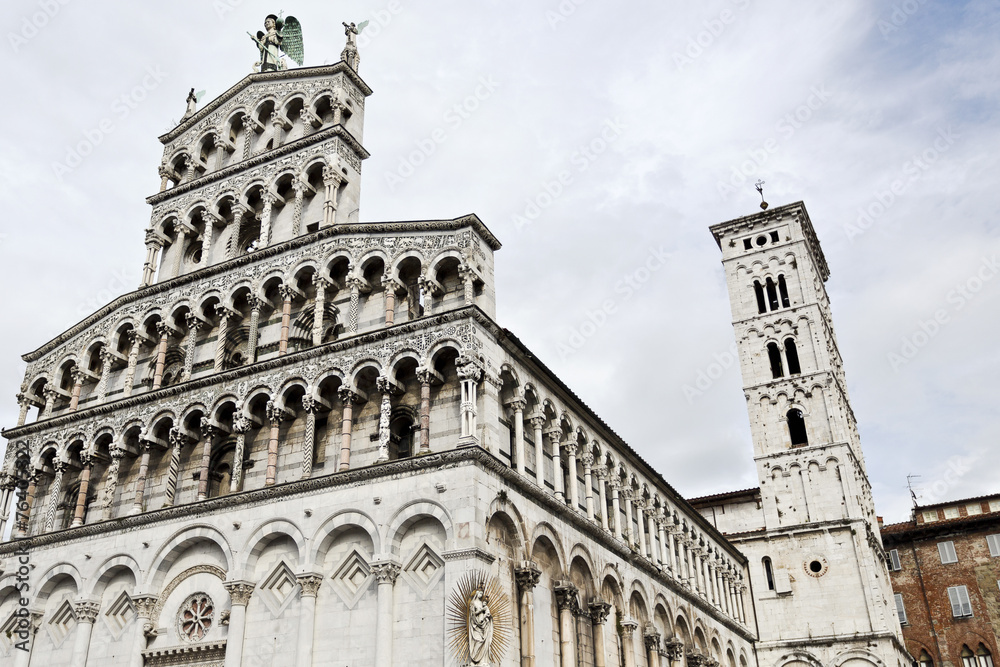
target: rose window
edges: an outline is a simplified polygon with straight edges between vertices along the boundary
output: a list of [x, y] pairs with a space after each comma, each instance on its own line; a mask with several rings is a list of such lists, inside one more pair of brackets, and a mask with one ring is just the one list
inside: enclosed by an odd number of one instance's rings
[[189, 597], [181, 607], [178, 619], [179, 634], [182, 639], [191, 642], [201, 641], [207, 635], [213, 624], [214, 614], [214, 604], [211, 598], [205, 593], [198, 593]]

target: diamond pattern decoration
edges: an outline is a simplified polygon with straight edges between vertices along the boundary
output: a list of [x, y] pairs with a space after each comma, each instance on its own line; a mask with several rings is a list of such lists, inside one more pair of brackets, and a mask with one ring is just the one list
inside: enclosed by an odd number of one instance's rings
[[15, 634], [19, 629], [19, 619], [14, 612], [11, 614], [4, 624], [0, 628], [0, 655], [9, 655], [13, 647], [21, 639]]
[[116, 641], [120, 639], [128, 625], [137, 615], [135, 608], [130, 597], [126, 591], [122, 591], [121, 593], [110, 606], [103, 616], [105, 623], [113, 637]]
[[402, 574], [422, 598], [426, 598], [430, 592], [443, 576], [445, 561], [425, 542], [417, 549], [404, 567]]
[[295, 597], [298, 587], [297, 579], [291, 569], [282, 561], [275, 567], [267, 577], [257, 588], [259, 595], [274, 617], [279, 617]]
[[47, 631], [56, 648], [60, 647], [72, 631], [77, 622], [75, 614], [71, 604], [66, 599], [55, 611], [46, 626]]
[[332, 576], [332, 587], [344, 603], [349, 609], [353, 608], [368, 588], [373, 578], [366, 558], [356, 549], [350, 552]]

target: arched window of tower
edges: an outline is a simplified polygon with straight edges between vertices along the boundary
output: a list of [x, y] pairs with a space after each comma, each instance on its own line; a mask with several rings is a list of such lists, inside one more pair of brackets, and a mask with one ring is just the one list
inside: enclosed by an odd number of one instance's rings
[[796, 375], [801, 373], [801, 369], [794, 338], [788, 338], [784, 340], [785, 356], [787, 361], [788, 371], [790, 375]]
[[768, 355], [772, 374], [772, 378], [781, 378], [784, 374], [780, 351], [778, 345], [773, 342], [767, 344]]
[[790, 302], [789, 298], [785, 279], [783, 275], [778, 275], [778, 288], [781, 301], [781, 306], [786, 308], [790, 307]]
[[797, 447], [808, 445], [808, 439], [803, 414], [801, 410], [794, 408], [788, 411], [787, 416], [788, 428], [792, 446]]
[[762, 560], [763, 567], [768, 590], [775, 590], [772, 562], [769, 557], [764, 557]]
[[768, 306], [771, 311], [775, 311], [780, 307], [779, 304], [777, 292], [775, 284], [772, 278], [768, 277], [766, 281], [766, 286]]
[[763, 287], [759, 281], [754, 281], [754, 287], [758, 308], [759, 315], [767, 311]]

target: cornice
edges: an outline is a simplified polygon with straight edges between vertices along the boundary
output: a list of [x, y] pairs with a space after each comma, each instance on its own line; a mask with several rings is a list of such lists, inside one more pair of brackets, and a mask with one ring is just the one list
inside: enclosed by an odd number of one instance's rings
[[301, 151], [312, 144], [321, 142], [335, 136], [343, 139], [356, 154], [363, 160], [371, 156], [366, 149], [341, 125], [336, 125], [266, 152], [221, 169], [207, 173], [202, 176], [146, 198], [146, 204], [155, 205], [165, 202], [174, 197], [189, 193], [212, 183], [235, 176], [248, 169], [266, 164], [281, 157]]
[[169, 132], [159, 137], [161, 143], [166, 144], [175, 139], [192, 127], [200, 122], [252, 84], [307, 78], [312, 78], [343, 73], [360, 89], [365, 97], [370, 97], [373, 93], [372, 89], [362, 80], [355, 70], [342, 61], [329, 65], [298, 68], [262, 73], [251, 73], [186, 120]]
[[119, 297], [32, 352], [22, 355], [22, 360], [29, 363], [36, 361], [116, 310], [137, 301], [163, 293], [168, 293], [182, 286], [202, 280], [321, 241], [343, 236], [401, 233], [438, 232], [457, 231], [468, 227], [480, 236], [494, 252], [502, 247], [500, 243], [475, 213], [452, 219], [436, 221], [414, 221], [342, 224], [324, 228], [259, 250], [249, 254], [131, 292]]
[[54, 428], [59, 428], [126, 409], [137, 408], [149, 403], [155, 403], [174, 396], [220, 384], [230, 384], [242, 378], [278, 369], [297, 366], [306, 361], [355, 347], [371, 344], [400, 335], [404, 335], [461, 320], [470, 319], [489, 329], [493, 321], [477, 306], [466, 306], [454, 310], [422, 317], [408, 322], [356, 335], [275, 358], [210, 375], [167, 387], [108, 402], [92, 407], [34, 422], [0, 432], [7, 439], [21, 438]]

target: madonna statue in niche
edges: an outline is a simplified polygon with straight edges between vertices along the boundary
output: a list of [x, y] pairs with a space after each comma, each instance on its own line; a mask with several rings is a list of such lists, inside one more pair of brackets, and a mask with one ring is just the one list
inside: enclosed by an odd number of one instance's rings
[[469, 605], [468, 631], [470, 635], [468, 639], [470, 660], [470, 665], [489, 665], [489, 654], [493, 639], [493, 620], [491, 612], [488, 606], [488, 598], [484, 598], [482, 590], [475, 590]]

